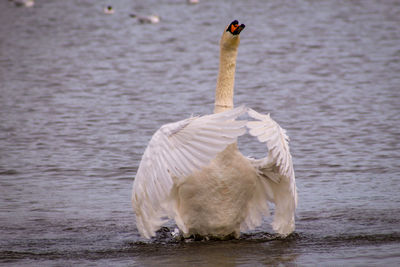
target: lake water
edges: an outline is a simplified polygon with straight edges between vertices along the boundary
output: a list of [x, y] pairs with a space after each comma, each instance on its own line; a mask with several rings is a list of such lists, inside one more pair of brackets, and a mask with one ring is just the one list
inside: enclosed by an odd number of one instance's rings
[[[111, 2], [82, 0], [37, 0], [34, 8], [16, 8], [12, 2], [4, 0], [0, 2], [0, 264], [7, 266], [258, 266], [264, 265], [283, 266], [399, 266], [400, 259], [400, 1], [288, 1], [223, 1], [201, 0], [199, 5], [187, 5], [184, 0], [154, 1], [112, 1], [116, 13], [106, 16], [101, 10]], [[238, 56], [235, 90], [235, 103], [248, 105], [260, 112], [268, 113], [288, 131], [296, 174], [299, 198], [295, 233], [286, 239], [278, 239], [273, 233], [268, 219], [256, 230], [232, 241], [210, 241], [172, 242], [165, 233], [149, 242], [141, 238], [136, 228], [130, 198], [132, 183], [143, 152], [152, 134], [163, 124], [186, 118], [193, 114], [212, 113], [218, 67], [219, 39], [223, 29], [234, 18], [245, 24]], [[265, 148], [249, 137], [239, 140], [244, 155], [263, 157]], [[140, 24], [128, 15], [134, 12], [140, 14], [159, 14], [162, 23], [151, 25]]]

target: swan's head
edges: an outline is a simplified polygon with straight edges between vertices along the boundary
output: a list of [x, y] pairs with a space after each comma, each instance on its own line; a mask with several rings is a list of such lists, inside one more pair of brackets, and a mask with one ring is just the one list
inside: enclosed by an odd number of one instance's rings
[[113, 10], [112, 6], [108, 6], [104, 8], [104, 13], [107, 14], [113, 14], [114, 12], [114, 8]]
[[234, 20], [227, 26], [222, 36], [221, 41], [220, 43], [221, 47], [229, 49], [229, 48], [233, 49], [237, 48], [240, 42], [240, 38], [239, 36], [241, 32], [245, 27], [245, 25], [243, 24], [239, 24], [238, 20]]

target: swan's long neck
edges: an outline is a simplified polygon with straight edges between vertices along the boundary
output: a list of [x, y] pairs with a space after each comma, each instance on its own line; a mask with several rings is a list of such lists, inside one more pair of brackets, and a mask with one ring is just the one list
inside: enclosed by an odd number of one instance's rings
[[214, 113], [218, 113], [227, 110], [232, 109], [233, 107], [234, 83], [237, 53], [237, 46], [233, 46], [225, 47], [221, 44], [220, 55], [219, 70], [216, 89]]

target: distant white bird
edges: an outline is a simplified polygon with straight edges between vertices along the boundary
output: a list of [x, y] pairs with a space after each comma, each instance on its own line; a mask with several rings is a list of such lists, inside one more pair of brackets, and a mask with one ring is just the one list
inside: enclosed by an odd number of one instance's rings
[[198, 4], [199, 2], [199, 0], [187, 0], [187, 3], [190, 4]]
[[[220, 42], [220, 59], [214, 114], [198, 117], [193, 117], [177, 122], [164, 125], [153, 135], [144, 153], [133, 184], [132, 202], [136, 217], [137, 228], [143, 237], [150, 238], [169, 219], [173, 219], [185, 237], [196, 234], [206, 237], [224, 238], [228, 236], [239, 237], [241, 231], [253, 229], [261, 224], [263, 215], [269, 215], [269, 202], [275, 203], [275, 212], [272, 224], [274, 230], [285, 237], [295, 230], [294, 215], [297, 203], [297, 194], [293, 166], [286, 133], [269, 115], [262, 115], [244, 106], [233, 109], [233, 95], [236, 58], [240, 39], [239, 34], [246, 26], [235, 20], [225, 29]], [[237, 137], [245, 133], [246, 129], [269, 149], [266, 158], [254, 159], [243, 156], [237, 148]], [[236, 120], [243, 113], [248, 114], [253, 120]]]
[[35, 3], [34, 0], [14, 0], [15, 5], [19, 7], [33, 7]]
[[134, 14], [130, 14], [131, 17], [136, 18], [139, 20], [137, 21], [143, 24], [155, 24], [160, 22], [160, 17], [157, 15], [153, 15], [143, 16]]
[[115, 11], [114, 10], [112, 6], [108, 6], [104, 8], [103, 12], [106, 14], [114, 14]]

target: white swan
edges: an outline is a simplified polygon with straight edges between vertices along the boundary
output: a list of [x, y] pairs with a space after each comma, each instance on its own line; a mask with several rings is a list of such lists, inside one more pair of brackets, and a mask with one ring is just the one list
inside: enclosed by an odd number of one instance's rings
[[199, 0], [187, 0], [187, 3], [190, 4], [198, 4], [199, 2]]
[[19, 7], [33, 7], [35, 3], [34, 0], [14, 0], [15, 5]]
[[[142, 236], [149, 239], [169, 219], [174, 219], [184, 236], [196, 234], [221, 238], [233, 235], [238, 238], [241, 231], [252, 229], [261, 224], [263, 215], [269, 215], [268, 201], [275, 204], [275, 213], [272, 225], [275, 231], [285, 236], [293, 232], [295, 227], [294, 214], [297, 202], [297, 196], [293, 166], [288, 144], [288, 138], [281, 127], [267, 115], [262, 115], [244, 106], [233, 109], [233, 92], [236, 57], [240, 39], [239, 35], [245, 26], [240, 24], [235, 20], [225, 29], [220, 42], [220, 61], [215, 103], [215, 114], [198, 117], [193, 117], [173, 123], [164, 125], [154, 134], [144, 153], [133, 184], [132, 202], [136, 217], [137, 227]], [[258, 160], [245, 157], [238, 151], [236, 142], [238, 137], [246, 132], [247, 127], [250, 134], [257, 137], [259, 141], [266, 144], [268, 148], [268, 156]], [[254, 121], [235, 120], [246, 112]]]
[[146, 24], [155, 24], [160, 22], [160, 17], [157, 15], [153, 15], [143, 16], [134, 14], [130, 14], [131, 17], [133, 18], [137, 18], [139, 22], [139, 23]]

